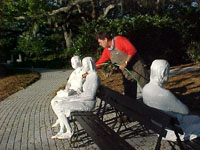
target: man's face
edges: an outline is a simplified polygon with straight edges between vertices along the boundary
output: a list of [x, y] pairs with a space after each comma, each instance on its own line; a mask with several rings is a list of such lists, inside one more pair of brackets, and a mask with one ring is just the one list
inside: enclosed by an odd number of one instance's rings
[[103, 47], [103, 48], [107, 48], [108, 46], [108, 39], [106, 37], [105, 39], [101, 40], [103, 39], [98, 39], [98, 41], [99, 45]]

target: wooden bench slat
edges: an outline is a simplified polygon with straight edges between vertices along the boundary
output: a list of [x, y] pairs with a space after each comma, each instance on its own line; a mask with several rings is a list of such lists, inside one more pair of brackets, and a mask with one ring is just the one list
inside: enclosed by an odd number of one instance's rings
[[75, 118], [85, 130], [88, 134], [100, 148], [104, 150], [119, 149], [123, 150], [127, 149], [134, 150], [134, 148], [130, 145], [115, 132], [101, 121], [96, 115], [91, 112], [82, 112], [78, 113], [79, 112], [73, 114], [73, 115]]
[[194, 142], [200, 145], [200, 138], [195, 138], [197, 139], [191, 140]]
[[193, 139], [195, 140], [188, 141], [184, 141], [185, 144], [189, 145], [192, 149], [199, 150], [200, 148], [200, 139]]

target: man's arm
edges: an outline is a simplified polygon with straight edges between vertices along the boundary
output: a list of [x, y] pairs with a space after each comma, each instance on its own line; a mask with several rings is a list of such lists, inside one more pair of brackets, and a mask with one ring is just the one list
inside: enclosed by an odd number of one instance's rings
[[110, 54], [106, 48], [103, 50], [103, 52], [100, 58], [96, 63], [96, 68], [98, 69], [102, 67], [104, 65], [99, 65], [106, 62], [109, 60], [110, 60]]
[[128, 63], [131, 59], [133, 56], [132, 55], [128, 55], [125, 62], [120, 65], [119, 68], [122, 70], [124, 70], [126, 67]]

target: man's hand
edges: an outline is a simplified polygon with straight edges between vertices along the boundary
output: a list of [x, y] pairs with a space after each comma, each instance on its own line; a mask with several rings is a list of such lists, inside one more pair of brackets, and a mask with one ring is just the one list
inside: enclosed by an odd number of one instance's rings
[[125, 69], [128, 63], [129, 61], [130, 63], [130, 59], [131, 60], [133, 56], [132, 55], [128, 55], [125, 61], [126, 62], [124, 62], [118, 67], [123, 71]]
[[128, 63], [123, 62], [125, 63], [122, 63], [119, 67], [122, 71], [126, 68], [127, 64]]

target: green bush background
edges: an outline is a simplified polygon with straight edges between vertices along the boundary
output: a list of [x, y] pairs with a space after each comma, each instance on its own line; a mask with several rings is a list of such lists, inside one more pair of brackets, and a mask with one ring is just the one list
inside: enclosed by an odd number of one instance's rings
[[71, 48], [66, 48], [64, 36], [62, 31], [54, 31], [54, 28], [47, 28], [44, 24], [40, 24], [38, 34], [31, 36], [32, 33], [25, 32], [20, 36], [13, 37], [11, 36], [0, 40], [0, 47], [1, 51], [8, 61], [11, 54], [17, 54], [21, 53], [24, 57], [25, 63], [19, 65], [26, 66], [40, 67], [61, 68], [66, 66], [70, 66], [70, 58], [74, 55], [80, 55], [81, 57], [90, 56], [96, 60], [100, 57], [102, 50], [95, 38], [95, 33], [99, 31], [108, 31], [113, 37], [119, 35], [126, 36], [134, 45], [139, 53], [143, 58], [148, 66], [153, 60], [159, 58], [168, 60], [171, 65], [177, 65], [190, 62], [200, 61], [200, 20], [199, 16], [200, 12], [200, 8], [196, 8], [188, 7], [189, 8], [169, 10], [165, 14], [157, 15], [137, 15], [133, 17], [124, 16], [116, 19], [103, 19], [93, 20], [89, 23], [85, 25], [80, 25], [73, 34], [72, 39], [72, 44]]
[[196, 24], [197, 25], [186, 26], [185, 24], [189, 22], [183, 22], [180, 20], [175, 20], [168, 16], [159, 17], [159, 16], [140, 15], [135, 17], [130, 18], [116, 19], [106, 19], [94, 21], [88, 24], [79, 28], [80, 33], [73, 40], [74, 44], [73, 51], [83, 57], [89, 55], [94, 57], [98, 59], [103, 49], [99, 47], [97, 42], [95, 39], [95, 32], [100, 31], [107, 31], [113, 36], [119, 35], [126, 36], [134, 45], [147, 64], [149, 64], [155, 59], [167, 59], [171, 65], [176, 65], [193, 61], [199, 60], [200, 52], [199, 39], [199, 35], [193, 34], [194, 33], [198, 33], [200, 27]]

